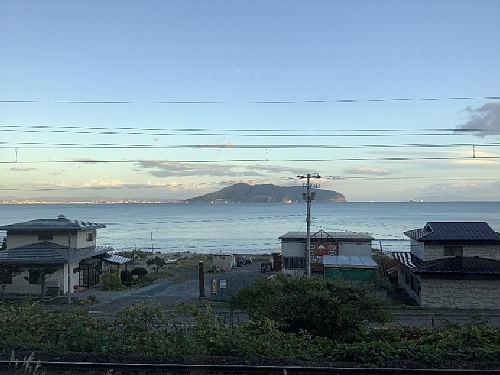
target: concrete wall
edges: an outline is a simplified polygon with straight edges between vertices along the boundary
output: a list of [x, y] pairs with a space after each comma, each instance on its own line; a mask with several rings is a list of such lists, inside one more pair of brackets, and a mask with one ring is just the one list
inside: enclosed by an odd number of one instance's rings
[[[500, 246], [486, 245], [463, 245], [463, 256], [471, 257], [474, 256], [490, 259], [500, 260]], [[444, 256], [444, 245], [425, 245], [425, 258], [418, 257], [426, 261], [445, 258], [452, 258], [455, 256]]]
[[424, 278], [422, 281], [421, 306], [426, 307], [440, 307], [444, 306], [454, 308], [487, 308], [496, 309], [500, 308], [500, 280], [454, 280], [433, 278], [435, 279]]

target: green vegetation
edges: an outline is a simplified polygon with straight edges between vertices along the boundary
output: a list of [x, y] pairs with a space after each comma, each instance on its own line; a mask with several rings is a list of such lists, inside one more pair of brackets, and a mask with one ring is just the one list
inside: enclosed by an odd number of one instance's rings
[[[373, 297], [369, 289], [355, 288], [340, 280], [292, 277], [278, 274], [268, 279], [256, 280], [252, 287], [243, 290], [232, 296], [229, 302], [230, 311], [223, 304], [219, 313], [210, 306], [199, 304], [181, 304], [172, 311], [140, 303], [121, 310], [105, 320], [91, 315], [88, 311], [75, 308], [59, 311], [42, 311], [39, 304], [27, 300], [20, 304], [0, 305], [0, 351], [62, 351], [134, 355], [197, 355], [277, 358], [323, 362], [350, 361], [365, 366], [385, 366], [394, 361], [414, 361], [441, 368], [448, 361], [498, 361], [500, 357], [500, 329], [485, 324], [486, 318], [477, 311], [472, 322], [464, 327], [447, 323], [438, 327], [382, 327], [376, 324], [389, 321], [391, 317], [385, 303]], [[155, 272], [145, 274], [132, 283], [150, 282], [158, 277], [179, 275], [178, 280], [197, 276], [199, 260], [207, 260], [207, 256], [190, 256], [165, 265]], [[125, 281], [130, 282], [133, 272], [128, 270], [118, 274], [105, 275], [105, 287], [110, 290], [124, 288]], [[225, 319], [242, 310], [249, 314], [249, 321], [235, 323]], [[90, 296], [83, 304], [96, 303], [95, 296]]]
[[497, 361], [500, 356], [500, 329], [474, 323], [463, 327], [448, 325], [434, 328], [408, 327], [399, 326], [381, 329], [372, 329], [358, 336], [356, 341], [342, 342], [302, 330], [295, 333], [282, 331], [278, 322], [264, 317], [235, 325], [227, 324], [209, 308], [200, 308], [194, 305], [181, 305], [169, 313], [161, 308], [140, 304], [118, 311], [113, 319], [105, 320], [91, 316], [87, 311], [76, 310], [48, 312], [40, 310], [39, 304], [26, 302], [17, 306], [0, 306], [0, 349], [7, 351], [62, 351], [148, 355], [199, 355], [286, 358], [314, 361], [352, 361], [364, 366], [384, 366], [389, 360], [416, 361], [439, 367], [449, 360], [476, 361]]
[[352, 287], [342, 280], [332, 280], [324, 278], [312, 278], [290, 277], [283, 274], [277, 274], [271, 279], [258, 280], [254, 282], [253, 287], [245, 289], [232, 296], [228, 304], [233, 308], [247, 311], [252, 319], [260, 319], [265, 318], [274, 320], [280, 330], [286, 333], [298, 333], [305, 330], [314, 336], [323, 336], [335, 341], [343, 342], [355, 340], [365, 333], [366, 327], [366, 322], [384, 323], [391, 320], [392, 316], [385, 311], [383, 302], [372, 295], [368, 290]]
[[164, 259], [158, 256], [153, 257], [155, 258], [151, 258], [146, 261], [146, 263], [148, 267], [152, 267], [156, 274], [158, 274], [158, 271], [166, 265], [167, 263]]

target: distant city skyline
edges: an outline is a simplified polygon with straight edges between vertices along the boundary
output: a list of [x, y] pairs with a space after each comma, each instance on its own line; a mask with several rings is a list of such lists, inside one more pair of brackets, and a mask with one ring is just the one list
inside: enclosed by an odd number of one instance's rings
[[344, 194], [348, 201], [500, 201], [500, 48], [499, 1], [486, 1], [326, 1], [166, 1], [76, 2], [22, 0], [0, 3], [0, 32], [3, 42], [0, 64], [0, 201], [58, 199], [62, 201], [109, 200], [179, 200], [199, 196], [239, 182], [285, 186], [303, 184], [297, 175], [320, 173], [320, 187]]

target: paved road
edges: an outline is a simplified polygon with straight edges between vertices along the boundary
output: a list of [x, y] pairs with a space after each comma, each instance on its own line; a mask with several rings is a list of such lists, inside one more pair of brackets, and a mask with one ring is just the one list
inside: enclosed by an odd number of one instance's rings
[[[84, 308], [97, 315], [104, 314], [110, 314], [122, 308], [128, 307], [140, 302], [164, 308], [171, 308], [182, 301], [200, 301], [199, 280], [193, 280], [175, 285], [171, 279], [163, 279], [156, 283], [143, 288], [109, 292], [94, 288], [84, 291], [77, 292], [74, 296], [75, 300], [83, 301], [90, 295], [96, 296], [98, 302], [86, 305], [74, 305], [69, 308]], [[404, 325], [429, 327], [452, 323], [463, 325], [476, 321], [488, 323], [496, 327], [500, 327], [500, 310], [476, 310], [466, 311], [460, 310], [424, 309], [417, 309], [413, 310], [400, 310], [392, 311], [396, 321], [386, 324], [390, 326], [399, 324]], [[246, 266], [233, 268], [231, 271], [212, 274], [205, 274], [205, 295], [207, 301], [224, 299], [220, 291], [225, 292], [225, 296], [243, 287], [251, 285], [253, 280], [270, 276], [260, 272], [260, 263], [254, 263]], [[41, 306], [46, 309], [60, 309], [66, 306], [67, 299], [64, 297]], [[218, 289], [219, 295], [212, 294], [212, 278], [216, 278], [217, 285], [223, 279], [226, 286], [225, 290]]]
[[[155, 283], [146, 287], [137, 289], [129, 289], [122, 291], [104, 291], [99, 287], [77, 292], [73, 295], [73, 301], [84, 301], [90, 296], [95, 296], [98, 302], [85, 305], [78, 305], [74, 303], [70, 308], [84, 308], [96, 314], [105, 314], [112, 313], [122, 308], [128, 307], [139, 302], [165, 308], [173, 307], [180, 302], [192, 300], [199, 300], [200, 295], [199, 280], [191, 280], [176, 285], [171, 279], [161, 279]], [[236, 267], [229, 271], [216, 273], [206, 273], [204, 281], [206, 300], [216, 299], [216, 295], [212, 294], [212, 279], [216, 278], [218, 283], [221, 279], [225, 280], [225, 284], [228, 288], [223, 291], [229, 290], [233, 291], [242, 287], [250, 286], [253, 280], [269, 276], [260, 272], [260, 263], [255, 263], [241, 267]], [[43, 308], [50, 310], [64, 308], [67, 304], [67, 297], [62, 297], [48, 303], [44, 303]], [[220, 289], [218, 295], [220, 298]]]

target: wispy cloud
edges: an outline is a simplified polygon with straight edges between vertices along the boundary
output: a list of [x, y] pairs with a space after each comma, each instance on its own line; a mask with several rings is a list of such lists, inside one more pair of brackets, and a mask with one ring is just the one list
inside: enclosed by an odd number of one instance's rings
[[394, 173], [396, 173], [392, 171], [387, 169], [377, 168], [373, 168], [365, 166], [361, 166], [357, 167], [351, 167], [343, 171], [344, 174], [356, 174], [371, 175], [375, 175], [380, 176], [389, 175]]
[[11, 170], [9, 171], [18, 172], [26, 172], [39, 170], [36, 168], [29, 168], [13, 167], [9, 169]]
[[82, 185], [85, 187], [120, 187], [124, 185], [124, 182], [120, 180], [93, 180], [86, 182]]
[[489, 135], [500, 135], [500, 102], [491, 102], [493, 103], [488, 103], [479, 108], [472, 108], [470, 106], [464, 109], [470, 114], [468, 116], [469, 120], [464, 124], [457, 126], [455, 132], [463, 132], [465, 131], [470, 132], [477, 136], [482, 138]]
[[192, 163], [164, 160], [156, 160], [144, 159], [139, 161], [137, 165], [139, 169], [144, 169], [153, 176], [159, 178], [194, 176], [203, 177], [220, 177], [231, 178], [262, 177], [269, 174], [288, 173], [293, 176], [299, 173], [304, 173], [300, 169], [269, 164], [256, 164], [246, 165], [210, 163]]
[[441, 183], [419, 188], [416, 193], [423, 197], [432, 198], [436, 198], [439, 200], [449, 200], [455, 198], [459, 200], [496, 200], [500, 199], [500, 182], [485, 183], [481, 182], [459, 182], [455, 183]]

